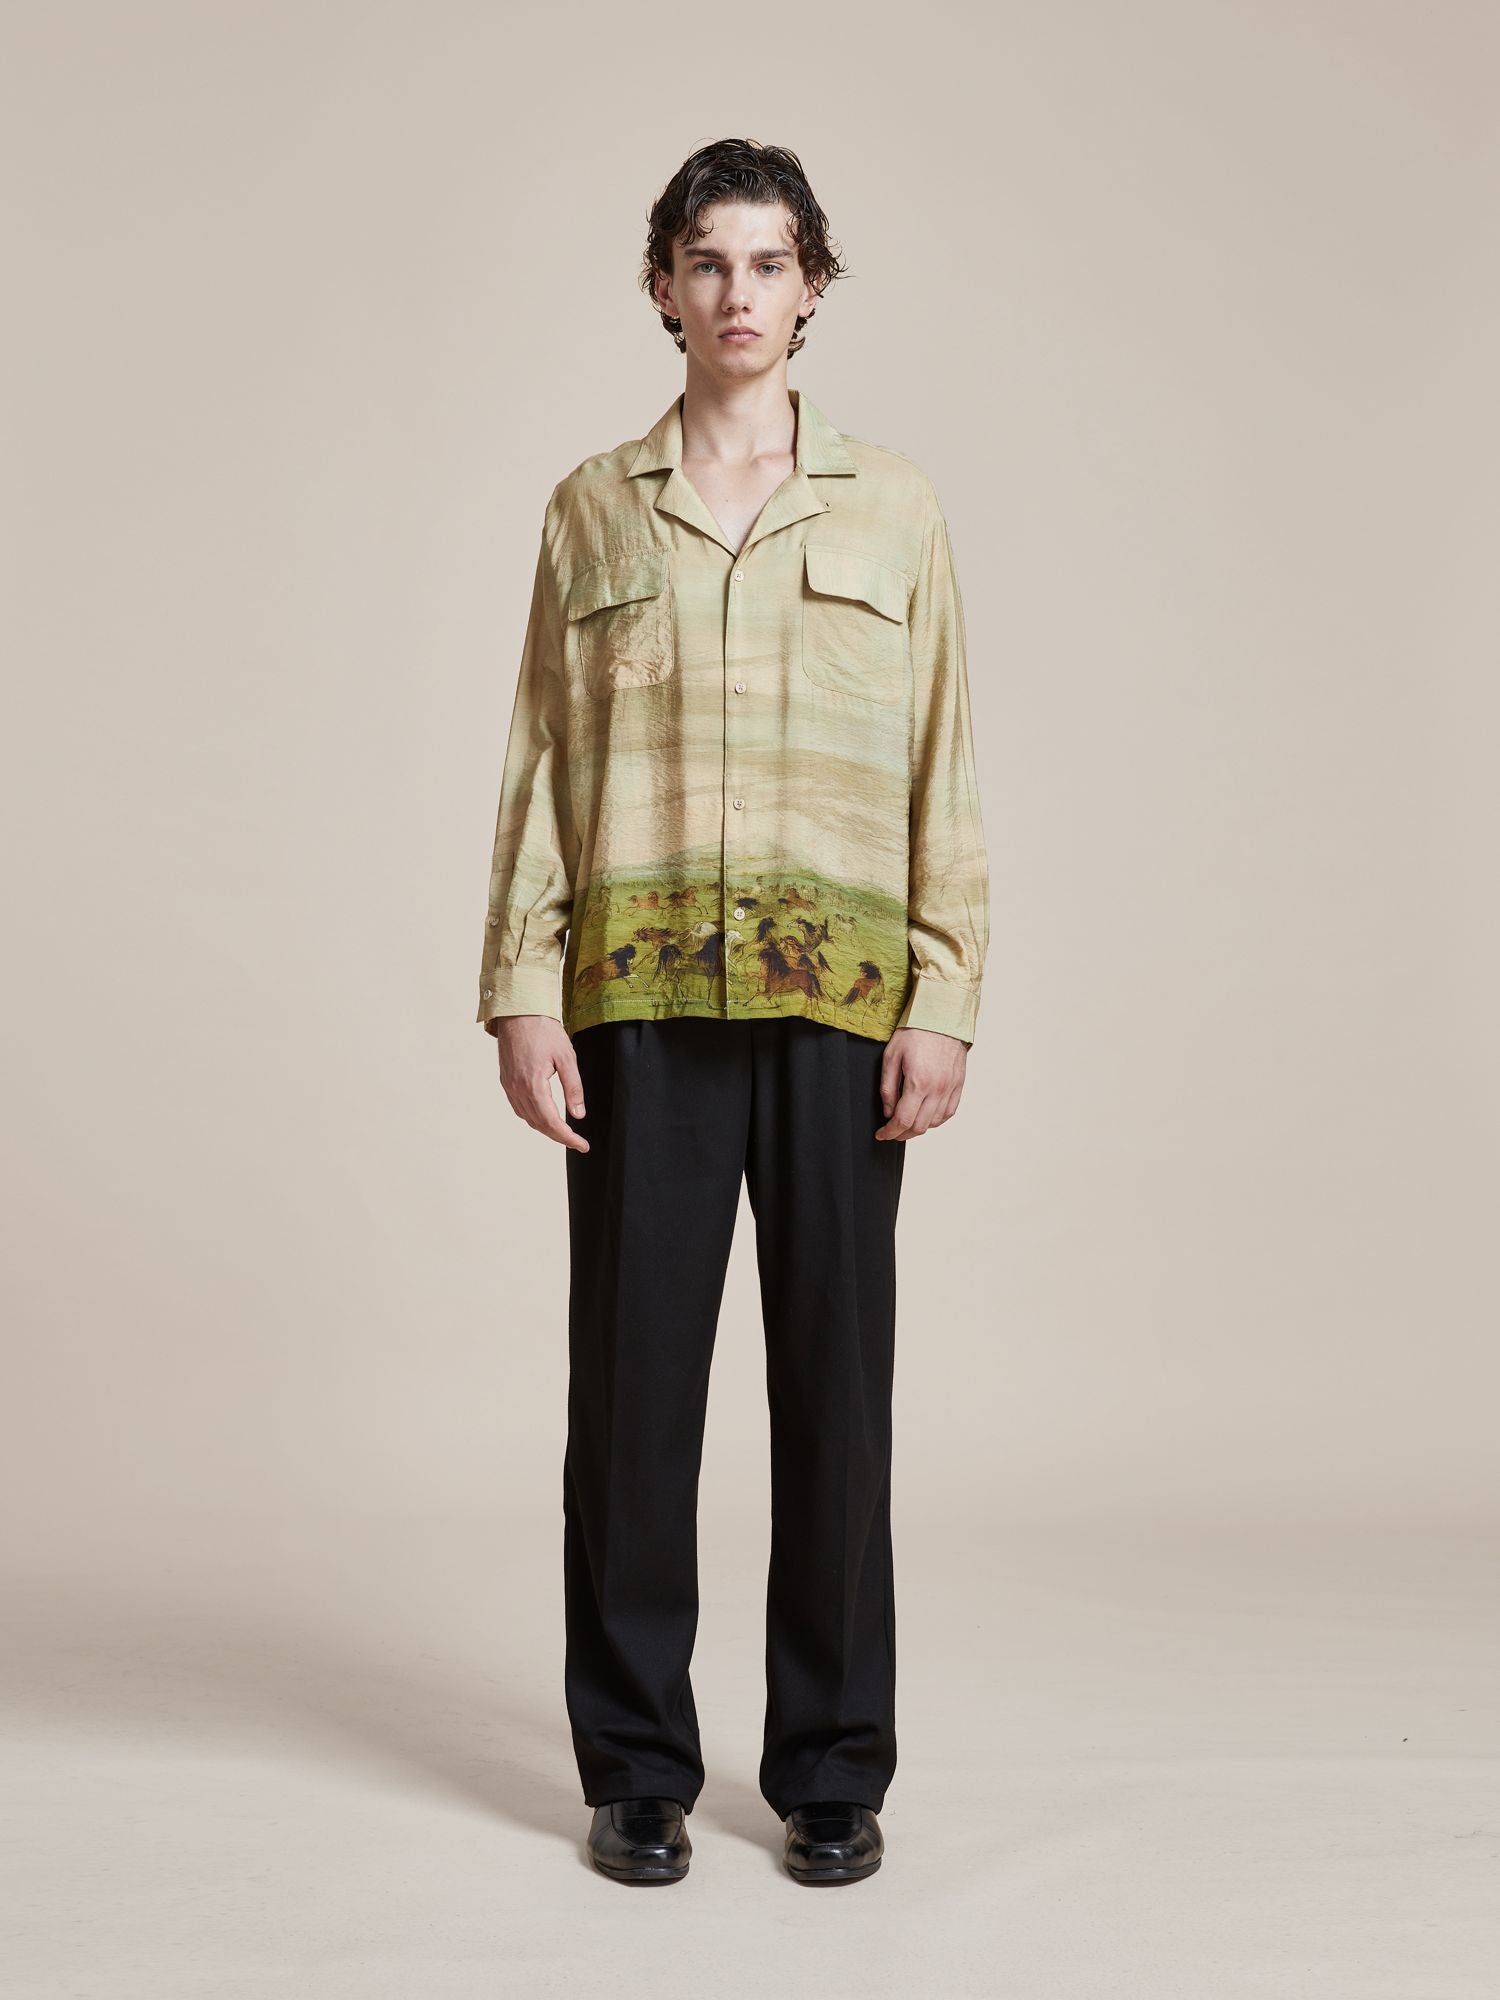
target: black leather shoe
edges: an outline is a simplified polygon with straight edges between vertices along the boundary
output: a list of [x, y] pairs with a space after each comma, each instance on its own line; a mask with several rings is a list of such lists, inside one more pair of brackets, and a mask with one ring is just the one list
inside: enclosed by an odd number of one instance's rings
[[808, 1885], [836, 1884], [863, 1879], [879, 1869], [885, 1847], [876, 1811], [860, 1804], [817, 1802], [796, 1808], [786, 1817], [785, 1866], [795, 1880]]
[[598, 1870], [616, 1880], [642, 1884], [679, 1881], [686, 1875], [692, 1850], [683, 1803], [667, 1797], [650, 1797], [604, 1803], [595, 1808], [587, 1843], [590, 1860]]

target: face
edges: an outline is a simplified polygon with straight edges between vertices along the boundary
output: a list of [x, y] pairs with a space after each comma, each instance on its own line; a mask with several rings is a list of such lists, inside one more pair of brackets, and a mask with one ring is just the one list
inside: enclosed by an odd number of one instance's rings
[[672, 279], [658, 272], [654, 289], [658, 303], [671, 316], [680, 319], [690, 361], [724, 379], [757, 376], [785, 358], [797, 317], [811, 312], [819, 296], [803, 277], [793, 240], [790, 212], [782, 205], [729, 202], [705, 212], [708, 232], [690, 245], [674, 245]]

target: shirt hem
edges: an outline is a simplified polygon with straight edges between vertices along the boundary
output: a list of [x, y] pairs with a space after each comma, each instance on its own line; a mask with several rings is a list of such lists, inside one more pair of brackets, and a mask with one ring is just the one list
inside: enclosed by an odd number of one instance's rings
[[705, 1001], [686, 998], [664, 1003], [642, 998], [612, 1000], [605, 1006], [564, 1009], [563, 1024], [570, 1037], [594, 1026], [622, 1020], [661, 1020], [683, 1017], [702, 1018], [726, 1023], [772, 1021], [782, 1019], [809, 1019], [826, 1026], [838, 1028], [861, 1038], [887, 1042], [895, 1030], [895, 1023], [861, 1018], [851, 1011], [849, 1019], [828, 1019], [828, 1010], [788, 1005], [727, 1008]]

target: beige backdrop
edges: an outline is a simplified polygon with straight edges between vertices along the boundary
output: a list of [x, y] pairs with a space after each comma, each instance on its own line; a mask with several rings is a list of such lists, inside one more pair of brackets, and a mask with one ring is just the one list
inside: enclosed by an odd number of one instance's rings
[[[543, 502], [583, 456], [643, 432], [681, 385], [681, 361], [635, 285], [648, 204], [689, 149], [730, 132], [794, 146], [851, 261], [790, 368], [837, 425], [908, 453], [935, 479], [960, 563], [994, 904], [987, 985], [959, 1118], [909, 1146], [901, 1229], [896, 1509], [914, 1663], [923, 1548], [1031, 1549], [1030, 1526], [1117, 1534], [1484, 1531], [1496, 1521], [1500, 951], [1495, 920], [1500, 296], [1496, 266], [1500, 24], [1487, 6], [1339, 0], [704, 10], [139, 2], [6, 8], [3, 35], [8, 913], [5, 957], [6, 1544], [40, 1630], [77, 1632], [84, 1578], [102, 1574], [144, 1679], [183, 1659], [163, 1578], [212, 1579], [228, 1619], [255, 1588], [326, 1607], [361, 1562], [396, 1631], [449, 1560], [454, 1604], [535, 1633], [506, 1668], [470, 1633], [476, 1672], [531, 1674], [554, 1831], [579, 1831], [556, 1672], [565, 1353], [564, 1154], [511, 1116], [473, 1011], [493, 813]], [[744, 1206], [719, 1337], [703, 1487], [704, 1576], [755, 1647], [767, 1446], [749, 1205]], [[155, 2000], [188, 1976], [146, 1937], [134, 1962]], [[735, 1722], [751, 1823], [756, 1660]], [[300, 1992], [385, 1991], [343, 1966]], [[58, 1677], [40, 1640], [19, 1712]]]

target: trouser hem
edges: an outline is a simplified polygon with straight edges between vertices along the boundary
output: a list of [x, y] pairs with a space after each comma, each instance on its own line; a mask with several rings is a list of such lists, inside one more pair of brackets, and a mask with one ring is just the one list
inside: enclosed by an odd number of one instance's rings
[[683, 1786], [681, 1780], [646, 1776], [635, 1779], [621, 1779], [587, 1787], [584, 1791], [584, 1804], [592, 1810], [604, 1805], [620, 1801], [654, 1797], [672, 1798], [681, 1801], [685, 1816], [692, 1812], [699, 1796], [699, 1790]]
[[883, 1790], [872, 1790], [868, 1785], [853, 1781], [841, 1785], [831, 1780], [822, 1780], [803, 1789], [780, 1795], [762, 1794], [770, 1808], [783, 1822], [793, 1810], [820, 1804], [847, 1803], [860, 1805], [877, 1814], [884, 1810], [886, 1794]]

